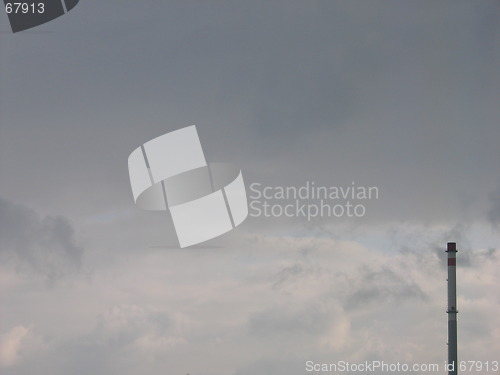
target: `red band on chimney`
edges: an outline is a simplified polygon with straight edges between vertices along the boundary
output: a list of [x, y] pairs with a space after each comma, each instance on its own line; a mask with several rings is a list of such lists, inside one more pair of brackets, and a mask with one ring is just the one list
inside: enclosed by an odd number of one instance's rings
[[448, 258], [448, 266], [456, 266], [456, 258]]

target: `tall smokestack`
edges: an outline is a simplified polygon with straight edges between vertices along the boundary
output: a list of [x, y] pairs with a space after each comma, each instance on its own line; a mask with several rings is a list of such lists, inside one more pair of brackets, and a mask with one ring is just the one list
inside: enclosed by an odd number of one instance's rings
[[[448, 317], [448, 367], [449, 365], [448, 375], [457, 375], [458, 371], [457, 350], [457, 312], [458, 314], [456, 299], [456, 243], [452, 242], [447, 242], [447, 248], [448, 280], [448, 307], [447, 311]], [[454, 367], [450, 367], [452, 363]]]

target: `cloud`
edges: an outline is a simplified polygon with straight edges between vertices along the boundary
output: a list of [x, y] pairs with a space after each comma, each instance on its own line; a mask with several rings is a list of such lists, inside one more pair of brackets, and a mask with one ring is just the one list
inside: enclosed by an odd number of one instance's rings
[[[306, 360], [325, 361], [347, 360], [354, 361], [375, 360], [441, 363], [446, 351], [446, 274], [432, 250], [418, 252], [412, 248], [397, 252], [375, 251], [356, 242], [312, 237], [274, 237], [255, 234], [238, 240], [241, 246], [236, 253], [232, 248], [155, 251], [128, 260], [94, 276], [92, 285], [78, 288], [80, 300], [75, 302], [74, 310], [64, 310], [75, 289], [70, 289], [51, 301], [52, 315], [57, 321], [55, 330], [44, 327], [44, 335], [51, 338], [50, 351], [18, 362], [18, 373], [29, 373], [38, 368], [55, 375], [86, 372], [131, 375], [138, 373], [156, 373], [166, 370], [178, 373], [228, 375], [268, 369], [279, 375], [302, 371]], [[493, 356], [498, 349], [494, 324], [498, 303], [494, 297], [498, 284], [496, 273], [498, 258], [492, 258], [490, 262], [481, 262], [472, 267], [461, 268], [459, 293], [461, 345], [473, 355]], [[42, 316], [39, 321], [42, 327], [49, 319]], [[493, 331], [491, 335], [477, 334], [481, 332]], [[58, 329], [59, 320], [67, 325]]]
[[432, 242], [430, 246], [436, 257], [439, 261], [441, 268], [444, 269], [447, 267], [447, 258], [444, 254], [446, 248], [445, 244], [449, 241], [457, 242], [457, 265], [461, 267], [480, 267], [486, 262], [493, 261], [497, 255], [497, 249], [490, 246], [486, 248], [482, 248], [479, 246], [474, 246], [473, 243], [469, 237], [473, 229], [470, 225], [466, 225], [462, 223], [458, 223], [449, 229], [445, 231], [440, 235], [438, 240]]
[[283, 359], [281, 358], [262, 358], [254, 361], [250, 364], [243, 366], [235, 371], [233, 375], [252, 375], [271, 374], [278, 375], [301, 374], [305, 373], [305, 361], [300, 359], [292, 358]]
[[[13, 327], [35, 327], [52, 345], [44, 355], [24, 356], [22, 339], [17, 363], [6, 368], [5, 374], [155, 374], [166, 373], [220, 375], [247, 374], [286, 375], [304, 371], [301, 355], [316, 353], [320, 360], [364, 358], [442, 362], [446, 349], [446, 280], [444, 246], [449, 239], [459, 243], [459, 310], [461, 348], [472, 358], [494, 359], [499, 353], [500, 332], [496, 326], [498, 306], [498, 237], [466, 236], [468, 225], [447, 231], [458, 220], [483, 225], [488, 206], [491, 224], [500, 223], [500, 192], [488, 196], [497, 186], [500, 161], [497, 56], [499, 2], [450, 1], [446, 2], [397, 2], [387, 3], [278, 1], [230, 2], [217, 9], [203, 1], [194, 7], [184, 2], [119, 2], [88, 2], [67, 19], [41, 26], [42, 32], [2, 46], [2, 77], [0, 171], [3, 195], [28, 207], [0, 200], [0, 250], [2, 289], [2, 333]], [[323, 185], [377, 185], [381, 198], [368, 203], [365, 221], [318, 220], [309, 222], [248, 218], [239, 229], [213, 242], [220, 247], [180, 250], [147, 246], [175, 243], [173, 224], [161, 215], [134, 211], [125, 158], [139, 143], [189, 124], [198, 124], [205, 152], [218, 160], [232, 160], [243, 169], [246, 183], [258, 182], [276, 186], [302, 185], [307, 179]], [[18, 281], [27, 274], [53, 282], [82, 269], [84, 258], [98, 269], [90, 283], [66, 283], [60, 288], [34, 288]], [[67, 217], [88, 237], [84, 252]], [[65, 217], [43, 217], [40, 212], [61, 212]], [[328, 234], [319, 227], [334, 228]], [[401, 233], [392, 239], [391, 229]]]
[[43, 351], [31, 351], [22, 362], [18, 361], [22, 346], [22, 342], [28, 331], [22, 327], [17, 327], [9, 332], [4, 346], [0, 346], [0, 354], [5, 353], [6, 364], [13, 365], [18, 365], [6, 374], [33, 373], [35, 369], [39, 369], [39, 373], [64, 374], [108, 373], [113, 374], [137, 374], [136, 369], [158, 363], [164, 364], [164, 358], [171, 358], [173, 353], [185, 347], [188, 343], [185, 337], [186, 323], [182, 314], [174, 314], [149, 306], [141, 306], [130, 304], [112, 306], [98, 316], [94, 323], [93, 329], [72, 335], [54, 335], [50, 332], [45, 335], [46, 345]]
[[6, 367], [14, 365], [20, 360], [22, 347], [30, 331], [29, 329], [23, 326], [16, 326], [0, 336], [0, 367]]
[[497, 227], [500, 222], [500, 187], [493, 192], [489, 194], [489, 200], [490, 206], [487, 212], [487, 217], [493, 226]]
[[402, 276], [387, 266], [384, 266], [376, 270], [366, 270], [355, 278], [356, 289], [347, 297], [345, 304], [346, 310], [365, 308], [369, 305], [375, 305], [391, 303], [399, 303], [403, 300], [416, 298], [424, 301], [427, 297], [417, 283]]
[[305, 336], [310, 335], [315, 336], [323, 332], [328, 328], [329, 320], [329, 316], [327, 311], [320, 311], [314, 306], [309, 306], [301, 311], [291, 311], [285, 308], [278, 309], [274, 308], [252, 315], [249, 320], [249, 328], [251, 333], [265, 336], [276, 337], [278, 335], [298, 335]]
[[41, 218], [34, 210], [8, 201], [0, 197], [0, 257], [12, 261], [20, 271], [43, 276], [51, 283], [67, 275], [81, 270], [84, 250], [76, 241], [74, 230], [67, 218], [63, 216], [48, 216]]
[[172, 343], [181, 342], [182, 338], [168, 336], [173, 327], [173, 323], [169, 315], [151, 307], [132, 305], [119, 305], [111, 308], [99, 317], [95, 335], [101, 343], [125, 347], [130, 345], [149, 346], [151, 349], [155, 347], [159, 348], [159, 344], [163, 343], [167, 348]]

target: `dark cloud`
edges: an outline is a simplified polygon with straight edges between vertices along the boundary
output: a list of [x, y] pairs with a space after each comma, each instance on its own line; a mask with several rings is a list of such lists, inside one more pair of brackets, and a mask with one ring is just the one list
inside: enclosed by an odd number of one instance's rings
[[488, 261], [493, 260], [496, 256], [496, 248], [481, 249], [473, 245], [469, 239], [469, 235], [471, 228], [467, 225], [459, 223], [447, 231], [445, 231], [438, 241], [430, 245], [435, 255], [439, 260], [441, 268], [444, 269], [447, 267], [446, 242], [453, 242], [457, 243], [457, 265], [460, 267], [478, 267]]
[[332, 318], [331, 314], [326, 311], [322, 311], [316, 306], [311, 306], [304, 310], [294, 312], [287, 309], [273, 309], [264, 311], [257, 313], [250, 317], [248, 325], [251, 333], [261, 336], [275, 337], [280, 337], [283, 335], [297, 335], [301, 336], [306, 335], [316, 335], [325, 331], [328, 327]]
[[49, 216], [41, 218], [34, 210], [21, 206], [0, 198], [0, 253], [3, 259], [10, 259], [20, 271], [43, 275], [50, 283], [68, 274], [81, 271], [82, 261], [84, 250], [76, 241], [74, 230], [67, 218], [60, 216]]
[[278, 288], [282, 285], [284, 285], [290, 282], [294, 283], [293, 282], [302, 277], [304, 277], [309, 270], [305, 269], [303, 265], [298, 263], [293, 265], [285, 267], [274, 276], [273, 277], [273, 287]]
[[405, 300], [414, 299], [425, 300], [427, 296], [416, 282], [397, 274], [388, 267], [381, 267], [380, 269], [370, 270], [364, 270], [355, 280], [356, 285], [346, 298], [345, 303], [346, 310], [364, 309], [370, 306], [391, 303], [399, 303]]
[[[319, 283], [331, 285], [330, 291], [326, 294], [342, 303], [342, 307], [346, 310], [354, 310], [383, 303], [399, 303], [406, 300], [427, 300], [428, 297], [420, 284], [422, 280], [415, 279], [411, 272], [413, 270], [418, 270], [417, 274], [432, 275], [437, 275], [439, 261], [436, 257], [446, 258], [443, 251], [441, 255], [431, 251], [423, 252], [419, 249], [405, 247], [396, 252], [392, 258], [380, 253], [380, 258], [368, 254], [366, 259], [358, 255], [360, 259], [350, 262], [347, 268], [337, 265], [334, 251], [326, 254], [314, 249], [314, 244], [310, 247], [303, 247], [295, 263], [284, 267], [273, 276], [270, 281], [274, 289], [284, 292], [293, 293], [294, 289], [306, 283]], [[373, 259], [377, 259], [378, 266], [373, 264]], [[340, 254], [341, 248], [336, 249]]]
[[487, 217], [494, 227], [498, 228], [498, 226], [500, 222], [500, 188], [489, 194], [489, 200], [490, 206], [487, 212]]
[[[41, 207], [49, 207], [72, 214], [93, 214], [100, 209], [122, 209], [130, 204], [125, 157], [140, 143], [169, 131], [193, 123], [198, 124], [204, 147], [211, 158], [234, 158], [247, 176], [260, 180], [270, 177], [274, 183], [303, 183], [305, 179], [323, 180], [325, 184], [349, 184], [353, 179], [380, 186], [384, 218], [447, 218], [463, 210], [475, 215], [476, 201], [481, 200], [499, 162], [496, 92], [495, 37], [498, 33], [497, 2], [484, 2], [472, 8], [465, 2], [453, 7], [436, 4], [380, 4], [377, 12], [359, 3], [280, 1], [225, 4], [215, 12], [211, 6], [164, 3], [139, 7], [133, 4], [88, 4], [60, 21], [72, 32], [38, 36], [45, 41], [27, 39], [3, 46], [6, 74], [2, 76], [2, 118], [7, 125], [2, 131], [1, 159], [12, 161], [2, 165], [2, 176], [17, 176], [6, 180], [3, 190], [20, 202], [27, 196]], [[109, 28], [109, 20], [119, 14], [120, 18]], [[45, 63], [44, 74], [38, 74], [40, 63]], [[373, 219], [382, 217], [370, 209]]]
[[496, 257], [497, 251], [498, 249], [494, 248], [484, 249], [464, 248], [466, 249], [459, 250], [457, 254], [457, 266], [462, 267], [480, 267], [483, 263], [494, 260]]

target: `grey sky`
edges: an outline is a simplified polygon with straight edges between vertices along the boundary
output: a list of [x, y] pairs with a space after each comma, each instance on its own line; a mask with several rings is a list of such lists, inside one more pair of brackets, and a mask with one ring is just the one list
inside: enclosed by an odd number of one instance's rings
[[[464, 267], [459, 270], [459, 323], [460, 353], [464, 360], [498, 360], [500, 332], [494, 323], [499, 310], [498, 247], [500, 138], [499, 113], [500, 4], [496, 1], [173, 1], [82, 1], [70, 13], [35, 29], [11, 35], [5, 14], [0, 17], [0, 219], [0, 253], [3, 265], [0, 274], [0, 372], [7, 374], [123, 374], [189, 373], [193, 375], [303, 374], [305, 360], [378, 360], [441, 363], [446, 356], [445, 276], [441, 265], [446, 240], [457, 240]], [[196, 123], [207, 160], [233, 163], [242, 169], [246, 184], [300, 185], [309, 180], [325, 185], [370, 185], [379, 187], [380, 199], [368, 203], [368, 214], [361, 220], [319, 219], [315, 221], [249, 218], [236, 230], [210, 242], [208, 248], [175, 249], [176, 239], [169, 215], [141, 211], [134, 206], [128, 179], [127, 156], [137, 147], [156, 136]]]

